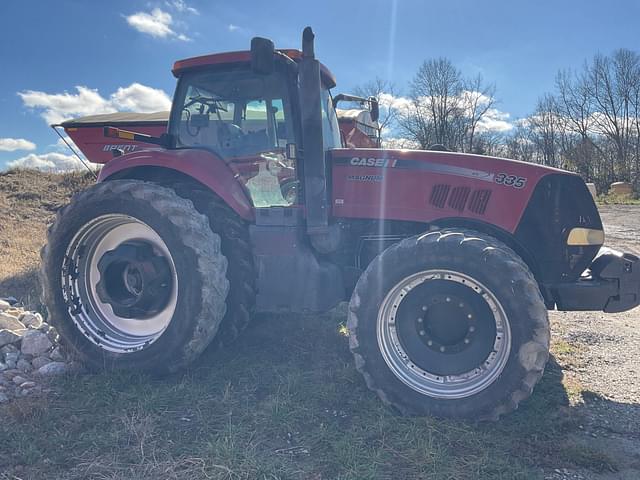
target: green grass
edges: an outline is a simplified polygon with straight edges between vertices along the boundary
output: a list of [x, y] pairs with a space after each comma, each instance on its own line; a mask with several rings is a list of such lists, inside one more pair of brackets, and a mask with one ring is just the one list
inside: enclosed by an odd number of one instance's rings
[[635, 196], [623, 195], [604, 194], [598, 196], [596, 201], [598, 205], [640, 205], [640, 198]]
[[[345, 319], [336, 314], [316, 317], [274, 316], [260, 317], [237, 344], [221, 352], [207, 352], [190, 372], [157, 380], [144, 375], [115, 373], [72, 376], [60, 379], [47, 399], [24, 399], [0, 408], [0, 479], [52, 478], [61, 479], [290, 479], [519, 479], [542, 478], [541, 469], [575, 465], [591, 468], [595, 457], [582, 447], [566, 450], [566, 437], [577, 429], [579, 414], [569, 405], [559, 367], [552, 363], [534, 394], [518, 411], [495, 424], [480, 424], [424, 418], [403, 418], [384, 406], [367, 388], [354, 366], [341, 325]], [[610, 468], [608, 459], [598, 459], [596, 468]]]

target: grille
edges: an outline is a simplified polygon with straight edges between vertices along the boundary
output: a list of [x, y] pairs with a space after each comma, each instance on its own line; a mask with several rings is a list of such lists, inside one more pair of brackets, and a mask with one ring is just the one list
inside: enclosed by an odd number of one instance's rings
[[449, 194], [450, 189], [450, 185], [444, 184], [439, 184], [434, 186], [431, 195], [429, 202], [430, 204], [435, 206], [438, 208], [445, 208], [447, 198]]
[[475, 190], [471, 195], [468, 206], [468, 210], [472, 212], [480, 215], [485, 213], [489, 200], [491, 196], [491, 190]]
[[461, 212], [464, 210], [465, 206], [471, 190], [469, 187], [455, 187], [452, 191], [448, 203], [449, 207], [458, 211]]

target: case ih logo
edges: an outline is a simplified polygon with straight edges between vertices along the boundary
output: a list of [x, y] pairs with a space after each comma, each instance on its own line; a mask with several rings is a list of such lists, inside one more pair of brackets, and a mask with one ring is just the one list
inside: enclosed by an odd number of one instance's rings
[[[493, 183], [496, 174], [487, 171], [474, 169], [451, 164], [428, 162], [421, 159], [397, 159], [366, 157], [336, 157], [333, 164], [357, 167], [391, 168], [407, 170], [413, 170], [465, 177]], [[522, 188], [526, 182], [526, 178], [522, 178], [516, 187], [516, 182], [512, 183], [508, 180], [502, 183], [509, 186], [514, 186], [517, 188]]]
[[358, 157], [354, 157], [350, 159], [350, 164], [354, 166], [382, 167], [384, 168], [391, 167], [395, 167], [397, 160], [393, 159], [375, 158]]

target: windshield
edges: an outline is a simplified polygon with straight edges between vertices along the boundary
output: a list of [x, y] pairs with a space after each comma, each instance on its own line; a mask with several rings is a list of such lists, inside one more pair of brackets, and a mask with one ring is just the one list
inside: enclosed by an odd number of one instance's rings
[[323, 89], [321, 94], [322, 108], [322, 119], [323, 141], [325, 151], [334, 148], [340, 148], [342, 144], [339, 127], [336, 114], [333, 105], [333, 100], [328, 89]]
[[262, 76], [253, 75], [249, 71], [217, 72], [208, 71], [184, 75], [178, 94], [179, 98], [180, 111], [173, 114], [172, 131], [176, 138], [178, 147], [205, 147], [213, 150], [223, 158], [243, 157], [255, 155], [259, 153], [284, 149], [287, 143], [294, 143], [291, 132], [288, 97], [284, 78], [278, 73]]

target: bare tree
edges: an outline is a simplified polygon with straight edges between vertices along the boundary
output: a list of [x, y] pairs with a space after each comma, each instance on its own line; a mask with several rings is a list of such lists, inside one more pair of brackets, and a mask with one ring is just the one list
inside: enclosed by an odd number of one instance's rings
[[467, 119], [465, 131], [466, 143], [466, 152], [474, 152], [474, 142], [478, 125], [482, 119], [494, 106], [496, 101], [495, 96], [496, 89], [494, 84], [486, 85], [481, 74], [479, 74], [472, 79], [465, 81], [463, 97], [463, 104]]
[[[424, 61], [412, 82], [410, 96], [416, 112], [416, 120], [419, 124], [419, 129], [425, 134], [429, 131], [433, 143], [441, 144], [451, 149], [458, 149], [453, 138], [454, 125], [456, 117], [459, 113], [463, 88], [463, 80], [460, 72], [447, 58], [441, 58]], [[426, 149], [429, 145], [423, 145]]]
[[558, 111], [556, 99], [551, 94], [547, 94], [539, 99], [534, 113], [529, 120], [529, 137], [536, 148], [538, 154], [537, 162], [546, 165], [556, 167], [561, 166], [561, 137], [564, 126]]
[[399, 114], [398, 105], [399, 92], [394, 83], [376, 76], [375, 79], [356, 87], [354, 91], [355, 95], [366, 98], [373, 97], [377, 100], [380, 107], [380, 115], [378, 120], [379, 130], [379, 134], [381, 138], [396, 130], [396, 122]]
[[[434, 144], [442, 144], [450, 150], [466, 152], [476, 151], [476, 140], [482, 120], [495, 105], [495, 86], [485, 84], [481, 75], [471, 78], [464, 78], [461, 72], [446, 57], [425, 61], [419, 69], [410, 86], [410, 108], [399, 116], [399, 124], [404, 134], [423, 148], [428, 148]], [[490, 142], [487, 137], [481, 146], [484, 150], [494, 139]]]

